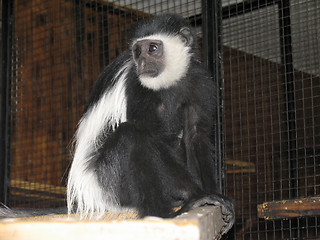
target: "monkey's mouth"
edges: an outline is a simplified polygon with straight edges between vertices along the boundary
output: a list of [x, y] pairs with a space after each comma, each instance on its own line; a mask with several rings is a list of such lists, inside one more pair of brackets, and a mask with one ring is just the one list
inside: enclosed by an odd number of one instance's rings
[[159, 74], [159, 72], [153, 69], [145, 69], [147, 68], [144, 69], [140, 71], [138, 71], [138, 76], [141, 77], [151, 77], [153, 78], [158, 76]]

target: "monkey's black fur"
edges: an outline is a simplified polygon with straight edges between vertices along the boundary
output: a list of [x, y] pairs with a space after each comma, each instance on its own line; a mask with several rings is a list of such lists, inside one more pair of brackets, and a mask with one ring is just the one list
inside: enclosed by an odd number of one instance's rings
[[[172, 217], [197, 205], [206, 204], [220, 205], [226, 217], [227, 230], [233, 225], [234, 218], [233, 205], [231, 201], [218, 193], [215, 183], [214, 168], [214, 144], [212, 136], [216, 122], [217, 103], [216, 98], [217, 90], [213, 81], [199, 61], [196, 45], [196, 37], [192, 34], [192, 40], [190, 54], [192, 54], [191, 61], [185, 77], [172, 87], [155, 91], [142, 86], [137, 76], [135, 66], [131, 67], [126, 80], [127, 89], [126, 94], [128, 100], [126, 122], [120, 124], [118, 128], [103, 140], [104, 144], [93, 158], [90, 167], [96, 169], [100, 184], [107, 189], [109, 184], [104, 176], [110, 174], [108, 167], [111, 159], [113, 166], [120, 171], [119, 184], [119, 198], [121, 206], [133, 207], [139, 210], [141, 216], [152, 215], [164, 217]], [[180, 30], [189, 26], [184, 19], [173, 14], [166, 14], [137, 24], [131, 34], [133, 40], [151, 35], [162, 34], [175, 36], [180, 34]], [[107, 67], [97, 82], [89, 103], [89, 107], [96, 102], [107, 87], [106, 83], [124, 61], [132, 58], [132, 53], [128, 50]], [[174, 207], [182, 206], [181, 210], [177, 212], [173, 211]], [[116, 161], [105, 156], [117, 156]]]
[[[98, 140], [99, 144], [92, 147], [84, 158], [87, 165], [81, 174], [85, 175], [90, 171], [94, 173], [100, 190], [107, 195], [113, 195], [120, 208], [136, 208], [142, 216], [150, 215], [164, 217], [171, 217], [199, 206], [208, 204], [221, 206], [222, 211], [226, 225], [223, 230], [223, 234], [232, 227], [234, 220], [234, 211], [232, 201], [218, 193], [215, 183], [214, 168], [215, 164], [213, 135], [216, 122], [217, 103], [216, 99], [217, 89], [212, 79], [199, 61], [196, 44], [196, 38], [187, 22], [180, 16], [173, 14], [166, 14], [143, 21], [135, 25], [131, 34], [131, 47], [138, 39], [146, 39], [147, 43], [136, 44], [150, 44], [149, 36], [165, 35], [170, 38], [178, 37], [189, 50], [190, 61], [183, 77], [171, 85], [158, 89], [148, 88], [142, 85], [137, 72], [138, 64], [134, 64], [132, 51], [128, 49], [107, 66], [94, 85], [92, 93], [84, 112], [83, 119], [96, 117], [88, 115], [117, 82], [117, 78], [127, 71], [125, 76], [126, 120], [121, 122], [114, 128], [107, 125], [99, 132]], [[125, 70], [120, 71], [123, 65], [131, 62]], [[170, 63], [170, 59], [162, 60], [164, 65]], [[91, 196], [84, 196], [84, 202]], [[76, 195], [75, 200], [75, 205], [79, 199]], [[165, 51], [167, 42], [163, 42]], [[74, 162], [75, 168], [80, 163]], [[178, 211], [174, 211], [178, 207], [182, 208]], [[73, 183], [75, 189], [78, 183]], [[81, 190], [76, 193], [82, 195]]]

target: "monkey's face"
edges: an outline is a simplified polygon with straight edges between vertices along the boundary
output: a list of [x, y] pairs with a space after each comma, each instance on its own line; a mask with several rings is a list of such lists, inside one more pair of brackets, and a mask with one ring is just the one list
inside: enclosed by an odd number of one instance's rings
[[163, 71], [164, 67], [164, 62], [163, 42], [160, 40], [152, 40], [147, 39], [138, 41], [134, 44], [132, 49], [135, 63], [137, 68], [137, 73], [139, 77], [152, 77], [152, 78], [156, 77]]
[[187, 30], [189, 29], [183, 28], [180, 33], [175, 35], [157, 34], [138, 39], [133, 42], [132, 49], [133, 60], [134, 60], [136, 67], [137, 75], [142, 85], [152, 90], [167, 89], [176, 84], [185, 77], [188, 71], [190, 62], [192, 55], [190, 51], [193, 40], [191, 34], [187, 35]]

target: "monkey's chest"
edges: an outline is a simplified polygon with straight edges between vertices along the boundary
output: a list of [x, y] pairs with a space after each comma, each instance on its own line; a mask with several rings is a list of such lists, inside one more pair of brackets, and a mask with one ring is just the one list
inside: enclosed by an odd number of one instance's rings
[[128, 106], [128, 111], [127, 116], [129, 121], [133, 123], [139, 128], [147, 131], [153, 134], [162, 135], [179, 135], [183, 128], [183, 110], [176, 103], [168, 104], [158, 101], [151, 102], [151, 101], [142, 105], [138, 108], [134, 108], [133, 106]]

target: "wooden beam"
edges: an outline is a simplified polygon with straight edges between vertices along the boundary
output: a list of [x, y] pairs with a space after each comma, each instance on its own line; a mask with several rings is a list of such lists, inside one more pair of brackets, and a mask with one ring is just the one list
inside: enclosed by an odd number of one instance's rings
[[36, 218], [6, 219], [0, 221], [0, 239], [21, 240], [57, 240], [82, 240], [93, 239], [97, 240], [108, 239], [119, 239], [132, 240], [137, 239], [142, 240], [146, 239], [163, 240], [185, 239], [190, 240], [197, 240], [220, 239], [220, 232], [223, 226], [220, 207], [210, 206], [206, 206], [195, 209], [172, 219], [164, 219], [156, 217], [147, 217], [143, 219], [136, 220], [137, 215], [133, 213], [129, 213], [128, 219], [124, 217], [125, 213], [121, 214], [113, 214], [113, 217], [103, 217], [104, 220], [95, 221], [81, 220], [76, 216], [59, 215]]
[[284, 200], [280, 201], [266, 202], [257, 206], [258, 212], [258, 217], [263, 218], [267, 220], [287, 218], [297, 217], [314, 216], [320, 215], [320, 197], [311, 197], [307, 198], [303, 198], [291, 200]]
[[231, 159], [227, 159], [226, 157], [225, 162], [228, 166], [227, 172], [228, 174], [245, 173], [255, 173], [256, 169], [255, 163], [244, 161], [237, 160]]
[[65, 195], [66, 193], [66, 188], [61, 186], [57, 186], [46, 184], [37, 183], [37, 182], [24, 181], [16, 179], [12, 179], [10, 182], [10, 187], [12, 188], [25, 189], [23, 190], [42, 192], [47, 192], [52, 193]]

